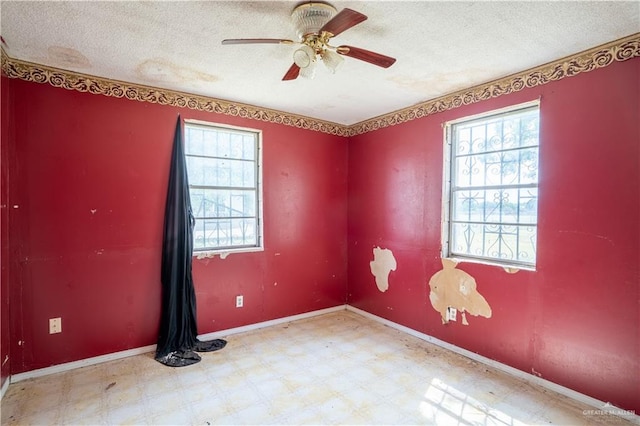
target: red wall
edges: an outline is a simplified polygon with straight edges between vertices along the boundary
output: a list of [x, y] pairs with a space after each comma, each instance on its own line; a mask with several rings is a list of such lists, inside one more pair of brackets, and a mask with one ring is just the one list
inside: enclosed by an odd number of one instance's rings
[[[640, 157], [639, 92], [640, 58], [571, 78], [354, 137], [349, 144], [349, 203], [348, 240], [349, 248], [348, 303], [359, 308], [556, 383], [640, 413], [639, 269], [640, 257]], [[429, 302], [428, 280], [441, 268], [440, 253], [443, 163], [443, 122], [532, 100], [541, 96], [540, 185], [537, 271], [508, 274], [502, 268], [466, 263], [457, 266], [475, 277], [479, 291], [494, 310], [491, 318], [468, 316], [469, 326], [458, 323], [444, 324]], [[382, 294], [377, 288], [369, 268], [374, 245], [391, 249], [399, 266], [389, 277], [389, 290]]]
[[[160, 266], [163, 218], [169, 166], [176, 116], [261, 129], [263, 133], [263, 162], [265, 251], [231, 255], [225, 259], [193, 260], [200, 334], [339, 305], [345, 303], [347, 252], [346, 241], [347, 139], [275, 124], [64, 90], [45, 85], [13, 80], [13, 108], [15, 130], [15, 156], [10, 163], [11, 203], [20, 207], [11, 211], [12, 246], [16, 249], [15, 269], [11, 276], [12, 326], [12, 374], [156, 343], [160, 310]], [[48, 318], [62, 317], [62, 334], [48, 335]], [[245, 308], [235, 309], [235, 295], [244, 294]]]
[[0, 387], [4, 384], [10, 374], [10, 323], [9, 300], [9, 264], [8, 215], [8, 175], [9, 141], [11, 136], [12, 118], [10, 113], [11, 87], [10, 81], [3, 76], [0, 83], [0, 96], [1, 100], [0, 107], [0, 211], [0, 364]]

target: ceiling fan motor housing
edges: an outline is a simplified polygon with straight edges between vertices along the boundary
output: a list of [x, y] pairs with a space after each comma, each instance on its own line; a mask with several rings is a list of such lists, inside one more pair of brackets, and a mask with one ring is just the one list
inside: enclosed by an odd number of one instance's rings
[[294, 9], [291, 15], [297, 34], [301, 39], [310, 34], [318, 34], [320, 30], [324, 25], [326, 23], [336, 15], [337, 11], [332, 5], [322, 2], [309, 2], [298, 5]]

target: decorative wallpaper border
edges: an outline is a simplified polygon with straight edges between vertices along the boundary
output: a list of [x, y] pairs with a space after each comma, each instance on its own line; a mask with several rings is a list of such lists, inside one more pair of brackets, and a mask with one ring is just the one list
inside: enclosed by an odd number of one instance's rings
[[524, 71], [504, 78], [463, 90], [355, 124], [349, 127], [347, 136], [353, 136], [402, 123], [462, 106], [508, 94], [561, 79], [608, 66], [616, 61], [623, 61], [640, 56], [640, 32], [632, 35], [547, 64]]
[[340, 124], [264, 108], [181, 92], [124, 82], [55, 68], [15, 59], [8, 56], [2, 48], [1, 55], [1, 62], [2, 72], [5, 76], [38, 83], [47, 83], [55, 87], [113, 97], [185, 108], [257, 120], [300, 128], [340, 136], [348, 136], [348, 127]]
[[2, 48], [1, 53], [1, 62], [2, 72], [5, 76], [40, 83], [47, 83], [55, 87], [107, 96], [193, 109], [284, 125], [346, 137], [362, 134], [379, 129], [392, 126], [448, 110], [537, 86], [586, 72], [605, 67], [617, 61], [623, 61], [640, 56], [640, 32], [632, 35], [547, 64], [424, 102], [348, 126], [307, 117], [254, 106], [180, 92], [123, 82], [64, 70], [10, 58]]

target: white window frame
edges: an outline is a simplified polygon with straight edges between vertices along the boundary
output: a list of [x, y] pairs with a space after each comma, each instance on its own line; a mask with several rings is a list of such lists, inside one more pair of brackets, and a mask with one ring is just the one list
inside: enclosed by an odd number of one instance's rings
[[[451, 204], [453, 199], [452, 182], [455, 172], [453, 162], [453, 143], [452, 128], [456, 125], [516, 113], [523, 110], [537, 108], [539, 121], [538, 146], [538, 159], [540, 151], [540, 99], [523, 103], [449, 121], [443, 124], [444, 136], [443, 189], [442, 204], [441, 257], [447, 259], [498, 266], [511, 269], [511, 268], [535, 271], [536, 262], [527, 262], [509, 259], [501, 259], [493, 257], [477, 256], [456, 253], [450, 246], [452, 235], [452, 208]], [[539, 216], [536, 215], [535, 233], [537, 238]], [[539, 172], [535, 187], [539, 190], [540, 177]], [[537, 240], [534, 248], [537, 255]]]
[[[200, 258], [220, 255], [224, 258], [226, 255], [234, 253], [255, 252], [264, 250], [263, 207], [262, 148], [262, 131], [258, 129], [249, 128], [192, 119], [185, 119], [185, 145], [186, 141], [187, 127], [196, 128], [219, 129], [232, 132], [236, 131], [244, 133], [254, 133], [257, 141], [255, 157], [256, 167], [256, 219], [257, 223], [256, 228], [256, 245], [238, 247], [230, 246], [215, 248], [196, 249], [194, 244], [193, 256]], [[189, 183], [190, 193], [193, 186]]]

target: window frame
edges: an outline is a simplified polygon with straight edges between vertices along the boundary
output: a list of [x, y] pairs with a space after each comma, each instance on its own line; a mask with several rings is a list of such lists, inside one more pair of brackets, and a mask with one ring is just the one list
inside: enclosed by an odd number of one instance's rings
[[[262, 144], [262, 130], [194, 119], [184, 119], [184, 125], [185, 157], [188, 157], [186, 146], [187, 142], [187, 128], [219, 129], [223, 131], [232, 132], [250, 133], [254, 134], [256, 139], [255, 164], [256, 181], [255, 183], [256, 207], [256, 244], [248, 246], [230, 246], [214, 248], [208, 247], [196, 249], [194, 240], [193, 256], [199, 258], [206, 258], [220, 255], [223, 259], [227, 254], [264, 251], [263, 202], [263, 175], [262, 171], [263, 167]], [[189, 182], [190, 199], [192, 188], [197, 187], [201, 189], [202, 185], [193, 185]], [[211, 188], [217, 188], [218, 186], [207, 186]], [[218, 157], [204, 156], [208, 158], [216, 158]], [[224, 189], [230, 189], [226, 187], [220, 187]]]
[[[536, 203], [539, 203], [540, 193], [540, 177], [539, 172], [541, 120], [540, 115], [540, 99], [534, 100], [469, 116], [462, 117], [452, 120], [443, 123], [443, 138], [444, 142], [443, 157], [443, 179], [441, 245], [441, 258], [446, 259], [503, 267], [508, 270], [526, 270], [535, 271], [537, 266], [537, 258], [538, 248], [537, 241], [538, 235], [539, 213], [536, 207], [536, 216], [535, 231], [536, 237], [535, 252], [536, 256], [534, 263], [508, 259], [501, 260], [497, 258], [459, 254], [453, 251], [450, 244], [453, 237], [452, 204], [454, 194], [452, 184], [455, 178], [454, 153], [453, 126], [463, 123], [468, 123], [511, 114], [530, 109], [538, 109], [538, 144], [534, 147], [538, 148], [538, 174], [535, 186], [538, 192]], [[523, 183], [522, 187], [529, 186]]]

